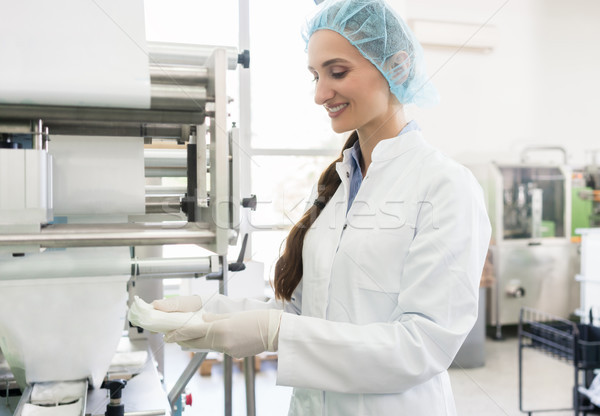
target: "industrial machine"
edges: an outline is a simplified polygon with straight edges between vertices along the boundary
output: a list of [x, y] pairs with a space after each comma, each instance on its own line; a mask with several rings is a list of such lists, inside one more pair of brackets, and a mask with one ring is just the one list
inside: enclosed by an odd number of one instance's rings
[[581, 214], [582, 218], [579, 225], [575, 230], [575, 234], [581, 237], [581, 265], [579, 274], [577, 274], [576, 279], [580, 286], [580, 304], [576, 312], [582, 322], [598, 326], [600, 322], [600, 264], [596, 256], [600, 247], [600, 169], [597, 158], [599, 151], [594, 149], [591, 153], [591, 163], [582, 168], [582, 185], [577, 191], [577, 196], [581, 202]]
[[519, 323], [519, 314], [522, 307], [530, 307], [566, 318], [573, 313], [577, 305], [577, 289], [574, 279], [578, 266], [577, 247], [571, 243], [571, 171], [566, 165], [551, 165], [526, 163], [514, 164], [489, 163], [470, 167], [483, 187], [492, 228], [492, 240], [490, 246], [495, 282], [490, 291], [487, 306], [487, 323], [495, 327], [495, 338], [502, 338], [502, 326]]
[[[0, 351], [0, 386], [4, 397], [0, 414], [30, 414], [32, 407], [49, 407], [38, 390], [49, 386], [60, 392], [69, 390], [67, 383], [78, 383], [75, 396], [51, 400], [61, 414], [109, 414], [176, 415], [181, 393], [206, 354], [197, 353], [171, 392], [165, 392], [154, 364], [162, 349], [149, 346], [151, 337], [126, 324], [127, 296], [142, 293], [145, 282], [163, 283], [155, 278], [207, 276], [220, 281], [221, 292], [225, 292], [228, 272], [227, 249], [238, 241], [240, 208], [255, 206], [255, 198], [240, 199], [238, 184], [238, 133], [228, 119], [227, 72], [249, 64], [247, 50], [239, 54], [236, 48], [165, 43], [148, 43], [150, 106], [146, 108], [39, 104], [24, 102], [13, 103], [0, 99]], [[162, 258], [160, 246], [167, 244], [199, 244], [211, 254], [198, 258]], [[167, 185], [159, 178], [181, 177], [181, 185]], [[231, 397], [231, 378], [226, 378], [226, 399]], [[159, 141], [168, 145], [166, 149], [152, 148]]]
[[579, 190], [578, 196], [582, 199], [591, 202], [592, 206], [591, 212], [589, 216], [589, 227], [600, 227], [600, 168], [597, 163], [597, 157], [598, 151], [594, 151], [592, 154], [592, 163], [586, 166], [583, 173], [586, 188]]

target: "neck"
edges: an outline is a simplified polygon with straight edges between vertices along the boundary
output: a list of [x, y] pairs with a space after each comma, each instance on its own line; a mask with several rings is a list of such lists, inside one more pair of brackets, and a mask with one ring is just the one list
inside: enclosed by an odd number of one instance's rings
[[357, 130], [362, 157], [361, 164], [361, 169], [364, 177], [371, 162], [371, 158], [373, 150], [378, 143], [382, 140], [396, 137], [407, 124], [406, 118], [402, 109], [395, 108], [394, 112], [386, 118], [384, 122], [378, 124], [373, 128], [366, 126]]

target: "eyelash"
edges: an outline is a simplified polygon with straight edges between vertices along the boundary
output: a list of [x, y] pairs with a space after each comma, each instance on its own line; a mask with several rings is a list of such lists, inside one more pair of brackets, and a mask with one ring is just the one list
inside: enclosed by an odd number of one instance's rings
[[[339, 72], [333, 72], [330, 74], [332, 78], [336, 79], [340, 79], [344, 78], [348, 71], [343, 71]], [[319, 79], [319, 78], [316, 74], [313, 79], [313, 82], [317, 82]]]

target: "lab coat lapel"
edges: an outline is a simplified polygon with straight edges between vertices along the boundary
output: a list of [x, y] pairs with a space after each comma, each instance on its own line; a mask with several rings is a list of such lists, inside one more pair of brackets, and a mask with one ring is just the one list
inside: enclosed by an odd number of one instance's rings
[[302, 314], [313, 317], [326, 318], [332, 265], [341, 236], [346, 217], [346, 208], [348, 199], [349, 175], [350, 169], [345, 150], [344, 162], [336, 163], [336, 170], [341, 180], [341, 184], [305, 236], [303, 248], [303, 283]]

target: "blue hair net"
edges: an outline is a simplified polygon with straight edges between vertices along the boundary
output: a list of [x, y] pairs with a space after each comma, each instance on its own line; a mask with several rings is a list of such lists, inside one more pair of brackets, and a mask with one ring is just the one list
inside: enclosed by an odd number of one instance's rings
[[327, 0], [318, 6], [317, 12], [308, 22], [303, 34], [306, 44], [316, 30], [328, 29], [338, 33], [348, 40], [368, 60], [380, 71], [388, 82], [391, 91], [403, 105], [411, 103], [424, 107], [436, 104], [439, 99], [437, 92], [426, 76], [422, 47], [406, 24], [384, 0]]

